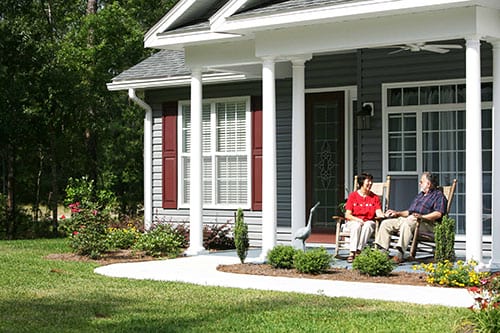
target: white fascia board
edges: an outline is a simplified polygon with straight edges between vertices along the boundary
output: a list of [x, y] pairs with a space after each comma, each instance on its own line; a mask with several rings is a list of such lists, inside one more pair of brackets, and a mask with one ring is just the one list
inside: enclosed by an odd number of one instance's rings
[[320, 7], [311, 9], [265, 16], [259, 15], [238, 19], [229, 18], [218, 24], [213, 26], [211, 30], [222, 32], [231, 32], [244, 33], [248, 31], [283, 28], [300, 25], [308, 25], [329, 22], [336, 22], [363, 18], [393, 15], [400, 13], [421, 12], [432, 10], [471, 6], [475, 5], [477, 1], [469, 0], [401, 0], [397, 1], [385, 0], [373, 0], [360, 3], [329, 6], [330, 7]]
[[217, 43], [202, 45], [193, 45], [185, 48], [185, 60], [186, 66], [191, 68], [198, 67], [206, 68], [211, 67], [225, 66], [247, 64], [261, 63], [262, 59], [255, 57], [255, 42], [252, 40], [240, 40], [227, 43]]
[[146, 44], [150, 42], [150, 39], [154, 39], [159, 33], [163, 32], [179, 18], [181, 17], [184, 12], [196, 2], [196, 0], [180, 0], [175, 6], [168, 11], [166, 15], [159, 20], [145, 35], [144, 40]]
[[226, 18], [230, 17], [232, 15], [248, 1], [246, 0], [232, 0], [225, 4], [217, 13], [216, 13], [209, 19], [210, 25], [212, 30], [217, 30], [219, 26], [220, 26], [226, 22]]
[[455, 39], [461, 39], [469, 35], [475, 35], [477, 31], [476, 12], [477, 8], [471, 7], [441, 10], [432, 12], [407, 14], [365, 19], [361, 20], [330, 23], [265, 31], [256, 33], [256, 57], [275, 57], [290, 54], [300, 54], [306, 52], [318, 53], [323, 52], [331, 52], [383, 46], [413, 42], [433, 41]]
[[241, 37], [240, 35], [227, 33], [218, 33], [205, 30], [203, 31], [198, 31], [179, 34], [160, 34], [155, 36], [155, 38], [151, 38], [145, 41], [145, 47], [148, 48], [173, 49], [177, 49], [181, 48], [186, 45], [203, 43], [224, 40], [232, 39]]
[[[191, 83], [191, 76], [187, 75], [183, 76], [160, 78], [129, 80], [107, 83], [107, 89], [110, 91], [128, 90], [129, 88], [138, 89], [153, 89], [170, 87], [189, 86]], [[211, 73], [202, 75], [202, 80], [203, 84], [211, 84], [235, 81], [241, 81], [247, 78], [244, 74], [224, 73]]]
[[490, 8], [478, 7], [477, 10], [477, 23], [478, 27], [477, 29], [480, 37], [484, 38], [488, 40], [490, 39], [494, 40], [500, 38], [500, 10], [494, 10]]

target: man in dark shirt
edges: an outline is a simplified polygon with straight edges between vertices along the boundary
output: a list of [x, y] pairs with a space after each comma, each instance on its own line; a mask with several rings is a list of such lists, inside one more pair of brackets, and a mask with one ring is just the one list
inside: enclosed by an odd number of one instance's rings
[[[400, 263], [404, 261], [404, 256], [410, 242], [412, 240], [416, 225], [417, 219], [421, 217], [430, 221], [439, 221], [446, 212], [447, 201], [443, 193], [437, 189], [437, 179], [429, 172], [424, 172], [421, 177], [420, 182], [420, 191], [412, 202], [408, 210], [402, 211], [387, 210], [385, 214], [389, 219], [382, 221], [375, 239], [375, 244], [384, 250], [388, 252], [390, 242], [391, 234], [399, 231], [399, 238], [396, 247], [399, 252], [393, 259], [396, 263]], [[421, 224], [421, 232], [433, 232], [434, 226], [430, 224]]]

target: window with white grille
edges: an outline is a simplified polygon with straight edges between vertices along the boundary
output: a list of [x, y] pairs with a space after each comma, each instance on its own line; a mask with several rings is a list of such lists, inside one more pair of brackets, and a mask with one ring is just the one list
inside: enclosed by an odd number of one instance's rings
[[[202, 114], [203, 178], [203, 195], [204, 207], [229, 209], [250, 207], [250, 183], [251, 179], [250, 172], [251, 153], [250, 144], [250, 99], [246, 97], [203, 101]], [[180, 166], [179, 171], [180, 207], [188, 207], [190, 200], [190, 178], [191, 127], [190, 106], [189, 102], [180, 102], [179, 116], [181, 120], [179, 124], [180, 130]]]

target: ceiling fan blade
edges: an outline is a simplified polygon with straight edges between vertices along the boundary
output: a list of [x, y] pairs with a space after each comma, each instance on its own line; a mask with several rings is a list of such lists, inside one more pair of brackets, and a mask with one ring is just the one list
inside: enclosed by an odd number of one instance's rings
[[438, 47], [437, 47], [434, 45], [424, 45], [426, 46], [422, 46], [421, 49], [424, 50], [437, 53], [444, 54], [450, 52], [448, 51], [450, 50]]
[[460, 49], [464, 48], [460, 45], [456, 44], [428, 44], [425, 46], [432, 46], [440, 48], [453, 49]]
[[387, 53], [390, 55], [399, 53], [403, 51], [406, 51], [407, 49], [408, 48], [402, 47], [400, 49]]

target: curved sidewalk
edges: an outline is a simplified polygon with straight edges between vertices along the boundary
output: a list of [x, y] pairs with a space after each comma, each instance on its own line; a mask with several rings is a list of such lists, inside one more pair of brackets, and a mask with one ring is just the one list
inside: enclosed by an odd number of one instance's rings
[[[332, 297], [345, 297], [426, 304], [465, 307], [472, 305], [473, 299], [466, 289], [460, 288], [444, 288], [424, 286], [412, 286], [388, 284], [352, 282], [282, 277], [258, 276], [220, 272], [215, 268], [220, 264], [235, 264], [240, 262], [234, 251], [228, 251], [196, 256], [164, 260], [130, 263], [113, 264], [96, 268], [95, 272], [106, 276], [122, 278], [185, 282], [200, 285], [292, 292], [320, 295]], [[249, 260], [258, 255], [255, 250], [248, 255]]]

